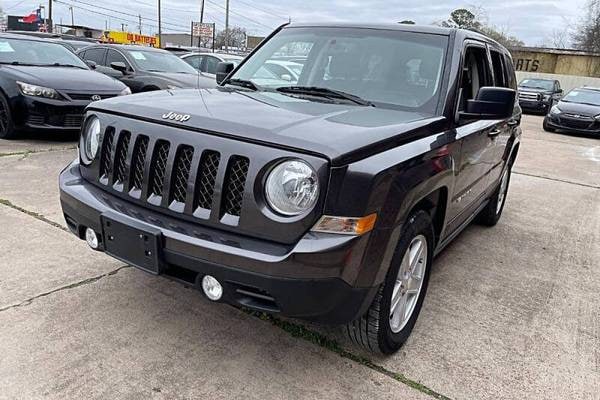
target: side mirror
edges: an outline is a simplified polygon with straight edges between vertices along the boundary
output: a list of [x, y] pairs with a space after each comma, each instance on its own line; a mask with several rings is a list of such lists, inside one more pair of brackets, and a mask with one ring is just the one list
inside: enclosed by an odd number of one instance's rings
[[504, 119], [512, 117], [514, 110], [516, 95], [516, 91], [512, 89], [496, 87], [481, 87], [475, 100], [468, 100], [465, 111], [459, 114], [460, 118], [469, 119], [492, 120], [499, 119]]
[[232, 63], [225, 62], [221, 62], [217, 65], [216, 74], [216, 83], [221, 84], [230, 73], [235, 69], [235, 65]]
[[128, 72], [128, 68], [126, 64], [123, 62], [112, 62], [110, 65], [110, 67], [125, 74]]
[[559, 89], [557, 93], [561, 95], [564, 93], [563, 89]]
[[85, 60], [85, 62], [88, 66], [90, 68], [93, 70], [95, 70], [97, 66], [97, 63], [95, 61], [89, 60]]

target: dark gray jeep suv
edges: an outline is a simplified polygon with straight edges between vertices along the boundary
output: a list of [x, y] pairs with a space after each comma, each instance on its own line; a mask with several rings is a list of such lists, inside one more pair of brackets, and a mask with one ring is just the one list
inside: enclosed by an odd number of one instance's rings
[[[520, 140], [520, 112], [511, 57], [505, 47], [471, 31], [401, 25], [282, 25], [235, 69], [231, 64], [219, 64], [217, 89], [162, 91], [97, 102], [89, 107], [81, 136], [80, 155], [60, 176], [61, 202], [69, 228], [92, 247], [154, 274], [166, 275], [197, 285], [209, 299], [264, 312], [345, 326], [350, 337], [371, 351], [395, 352], [410, 335], [425, 298], [433, 258], [474, 219], [488, 226], [496, 224], [502, 212]], [[303, 60], [297, 80], [271, 74], [264, 64], [285, 54]]]

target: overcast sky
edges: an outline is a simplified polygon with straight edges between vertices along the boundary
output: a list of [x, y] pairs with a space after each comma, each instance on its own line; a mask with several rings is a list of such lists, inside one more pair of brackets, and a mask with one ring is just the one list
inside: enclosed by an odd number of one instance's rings
[[[348, 21], [371, 22], [395, 22], [406, 19], [413, 20], [420, 24], [428, 24], [448, 18], [449, 13], [454, 9], [475, 4], [486, 10], [488, 23], [518, 37], [528, 45], [535, 46], [549, 41], [555, 31], [564, 32], [565, 27], [574, 26], [584, 12], [586, 0], [483, 0], [471, 2], [447, 0], [253, 0], [230, 0], [231, 8], [230, 24], [245, 27], [249, 34], [264, 35], [290, 17], [295, 21]], [[127, 1], [111, 0], [54, 0], [54, 23], [70, 23], [71, 17], [68, 4], [73, 5], [75, 23], [102, 28], [108, 23], [111, 29], [121, 29], [121, 23], [127, 24], [130, 31], [138, 30], [137, 15], [141, 13], [144, 34], [156, 32], [156, 0], [131, 0]], [[188, 31], [192, 19], [199, 20], [200, 0], [162, 0], [163, 20], [163, 32]], [[46, 4], [48, 0], [0, 0], [6, 14], [21, 15], [29, 13], [40, 4]], [[224, 10], [225, 0], [206, 0], [205, 22], [217, 22], [217, 30], [224, 27]]]

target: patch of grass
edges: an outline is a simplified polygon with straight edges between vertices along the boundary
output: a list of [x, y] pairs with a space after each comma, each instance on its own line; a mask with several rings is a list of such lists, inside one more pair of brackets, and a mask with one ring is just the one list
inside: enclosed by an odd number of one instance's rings
[[285, 331], [294, 337], [303, 339], [314, 344], [327, 349], [337, 354], [341, 357], [348, 359], [389, 377], [412, 388], [439, 400], [451, 400], [450, 398], [429, 388], [426, 386], [403, 375], [389, 370], [382, 366], [375, 363], [369, 359], [363, 356], [357, 355], [345, 349], [336, 341], [327, 337], [320, 333], [298, 324], [282, 320], [271, 315], [250, 310], [244, 309], [246, 313], [269, 323]]

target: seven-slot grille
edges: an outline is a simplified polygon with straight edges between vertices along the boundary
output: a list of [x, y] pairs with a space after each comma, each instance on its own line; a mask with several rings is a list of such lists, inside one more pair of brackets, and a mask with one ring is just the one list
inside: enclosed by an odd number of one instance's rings
[[[218, 151], [196, 147], [185, 144], [173, 144], [165, 139], [153, 140], [144, 135], [133, 136], [129, 131], [115, 132], [114, 128], [108, 128], [105, 133], [101, 147], [99, 171], [99, 181], [122, 193], [127, 193], [134, 198], [181, 213], [186, 210], [185, 205], [189, 204], [189, 213], [201, 218], [208, 218], [214, 207], [218, 208], [219, 218], [228, 215], [238, 218], [241, 214], [243, 201], [250, 162], [248, 158], [238, 155], [233, 155], [224, 160]], [[223, 185], [218, 185], [219, 168], [222, 163], [225, 170], [221, 177]], [[215, 190], [216, 186], [222, 186], [220, 193]], [[196, 210], [206, 210], [197, 215]]]

